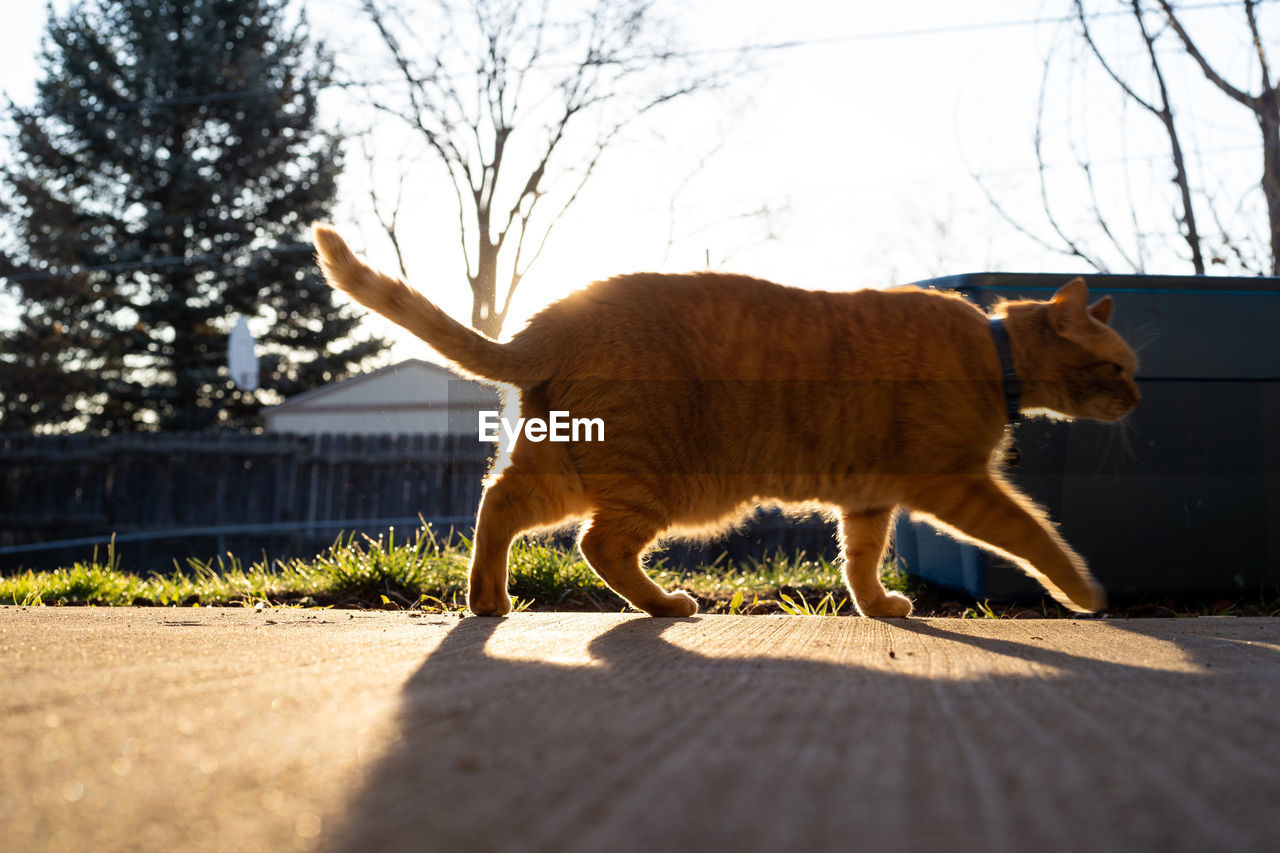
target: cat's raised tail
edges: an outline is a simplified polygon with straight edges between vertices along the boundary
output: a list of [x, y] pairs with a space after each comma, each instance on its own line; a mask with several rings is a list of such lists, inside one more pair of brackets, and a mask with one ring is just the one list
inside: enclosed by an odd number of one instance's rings
[[505, 346], [458, 322], [402, 281], [373, 269], [356, 257], [342, 237], [329, 225], [318, 223], [313, 226], [313, 236], [319, 262], [327, 280], [332, 287], [348, 294], [361, 304], [409, 330], [466, 372], [485, 379], [513, 382], [528, 378], [529, 371], [520, 358]]

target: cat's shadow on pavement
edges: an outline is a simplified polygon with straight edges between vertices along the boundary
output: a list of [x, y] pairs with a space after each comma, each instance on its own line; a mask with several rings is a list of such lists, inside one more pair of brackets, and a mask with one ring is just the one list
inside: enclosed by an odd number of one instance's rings
[[[458, 623], [405, 684], [395, 739], [368, 772], [327, 845], [330, 850], [404, 849], [653, 850], [678, 839], [677, 849], [846, 848], [853, 837], [899, 849], [941, 849], [977, 831], [1059, 850], [1068, 823], [1121, 842], [1149, 843], [1154, 836], [1221, 848], [1225, 839], [1247, 850], [1258, 832], [1280, 831], [1280, 818], [1242, 812], [1249, 803], [1219, 787], [1204, 789], [1198, 772], [1276, 793], [1273, 774], [1252, 778], [1261, 750], [1280, 760], [1274, 737], [1261, 745], [1267, 723], [1246, 689], [1191, 654], [1179, 671], [1067, 652], [1027, 641], [949, 630], [944, 623], [911, 619], [885, 622], [901, 653], [930, 657], [927, 671], [841, 663], [759, 654], [705, 654], [663, 638], [687, 620], [638, 618], [617, 624], [588, 641], [589, 663], [502, 658], [486, 650], [509, 620], [466, 618]], [[1137, 823], [1112, 806], [1126, 795], [1159, 819]], [[956, 666], [968, 654], [1006, 659], [986, 667]], [[1264, 645], [1245, 652], [1275, 668], [1276, 648]], [[1200, 807], [1187, 808], [1185, 786], [1200, 785]], [[1131, 621], [1120, 633], [1153, 634]], [[1280, 685], [1272, 679], [1270, 700], [1280, 699]]]

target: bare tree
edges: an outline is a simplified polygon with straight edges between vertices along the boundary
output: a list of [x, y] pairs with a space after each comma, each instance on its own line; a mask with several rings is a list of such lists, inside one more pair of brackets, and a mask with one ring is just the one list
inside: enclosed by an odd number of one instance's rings
[[[708, 148], [690, 169], [682, 174], [670, 193], [667, 209], [667, 235], [661, 263], [664, 267], [671, 259], [678, 246], [700, 245], [701, 251], [700, 260], [707, 269], [723, 268], [741, 253], [762, 244], [777, 241], [783, 227], [782, 222], [790, 213], [790, 198], [784, 198], [775, 202], [760, 201], [726, 215], [726, 209], [734, 206], [718, 203], [711, 215], [692, 213], [686, 208], [685, 201], [690, 195], [696, 200], [689, 207], [696, 211], [699, 206], [696, 201], [699, 196], [696, 181], [720, 153], [731, 134], [722, 129], [715, 144]], [[723, 238], [727, 230], [737, 237], [728, 243]]]
[[[1242, 21], [1247, 23], [1261, 75], [1261, 92], [1251, 95], [1227, 83], [1203, 56], [1170, 2], [1159, 0], [1157, 7], [1145, 6], [1138, 0], [1120, 0], [1123, 10], [1087, 9], [1083, 0], [1074, 0], [1071, 18], [1081, 49], [1068, 57], [1075, 60], [1079, 79], [1092, 79], [1082, 66], [1090, 62], [1119, 91], [1124, 103], [1133, 104], [1157, 121], [1169, 146], [1165, 165], [1176, 194], [1169, 199], [1174, 229], [1152, 226], [1150, 202], [1133, 198], [1133, 172], [1127, 167], [1122, 181], [1127, 192], [1128, 214], [1119, 213], [1115, 204], [1117, 193], [1099, 194], [1100, 183], [1112, 191], [1119, 182], [1098, 176], [1103, 166], [1089, 152], [1084, 142], [1086, 115], [1075, 116], [1049, 133], [1046, 101], [1050, 94], [1062, 94], [1051, 82], [1063, 45], [1053, 44], [1045, 59], [1033, 139], [1040, 203], [1048, 229], [1038, 229], [1001, 202], [982, 178], [979, 185], [998, 214], [1041, 247], [1079, 258], [1099, 270], [1108, 271], [1116, 260], [1137, 272], [1145, 272], [1155, 245], [1164, 250], [1171, 245], [1162, 235], [1186, 247], [1180, 253], [1195, 274], [1204, 274], [1208, 264], [1229, 264], [1256, 274], [1280, 274], [1280, 102], [1270, 74], [1266, 48], [1258, 25], [1254, 0], [1244, 0]], [[1184, 142], [1184, 126], [1194, 126], [1199, 117], [1195, 111], [1176, 112], [1169, 66], [1190, 57], [1213, 85], [1253, 111], [1263, 134], [1261, 180], [1250, 192], [1261, 190], [1266, 203], [1271, 258], [1261, 261], [1245, 247], [1258, 232], [1235, 233], [1220, 209], [1223, 191], [1212, 190], [1203, 159], [1196, 175]], [[1047, 149], [1051, 137], [1065, 136], [1080, 188], [1075, 197], [1062, 200], [1061, 163], [1054, 163]], [[1127, 17], [1136, 51], [1104, 46], [1094, 30], [1097, 18]], [[1234, 200], [1237, 212], [1256, 203], [1257, 195]], [[1142, 57], [1137, 67], [1116, 61], [1120, 55]], [[1089, 88], [1085, 99], [1096, 113], [1097, 88]]]
[[1171, 28], [1176, 33], [1187, 53], [1196, 63], [1207, 79], [1223, 92], [1253, 113], [1262, 135], [1263, 166], [1260, 184], [1267, 206], [1271, 255], [1270, 275], [1280, 275], [1280, 95], [1272, 78], [1266, 49], [1258, 24], [1255, 0], [1243, 0], [1243, 8], [1260, 73], [1260, 86], [1257, 94], [1251, 94], [1233, 85], [1210, 64], [1179, 18], [1172, 3], [1162, 0], [1158, 0]]
[[1156, 38], [1145, 20], [1139, 0], [1130, 0], [1130, 7], [1150, 63], [1151, 77], [1158, 99], [1149, 99], [1140, 94], [1120, 75], [1100, 49], [1092, 34], [1082, 0], [1075, 0], [1075, 13], [1084, 40], [1105, 73], [1130, 99], [1159, 120], [1167, 135], [1170, 145], [1170, 156], [1174, 171], [1173, 181], [1179, 192], [1181, 232], [1189, 248], [1192, 265], [1196, 274], [1205, 274], [1205, 265], [1192, 197], [1191, 185], [1169, 95], [1168, 85], [1156, 48]]
[[[378, 33], [395, 70], [396, 86], [368, 89], [375, 108], [403, 120], [447, 171], [455, 194], [461, 244], [472, 295], [472, 326], [493, 338], [500, 333], [519, 284], [542, 253], [555, 226], [578, 199], [606, 153], [627, 127], [662, 105], [719, 87], [727, 70], [701, 67], [696, 58], [675, 49], [662, 22], [654, 17], [651, 0], [594, 0], [569, 19], [558, 17], [550, 0], [437, 0], [430, 27], [393, 0], [362, 0], [363, 10]], [[397, 233], [399, 201], [377, 215], [403, 263], [402, 236]], [[433, 42], [423, 36], [430, 31], [442, 34]]]

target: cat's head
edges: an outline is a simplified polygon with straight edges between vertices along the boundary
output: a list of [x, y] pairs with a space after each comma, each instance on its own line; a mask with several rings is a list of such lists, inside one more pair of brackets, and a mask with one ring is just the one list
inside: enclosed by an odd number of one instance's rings
[[1134, 351], [1109, 324], [1114, 307], [1113, 299], [1106, 295], [1089, 306], [1087, 286], [1082, 278], [1075, 278], [1059, 289], [1049, 303], [1041, 303], [1039, 331], [1031, 379], [1036, 384], [1034, 405], [1071, 417], [1080, 417], [1104, 421], [1116, 421], [1128, 414], [1142, 398], [1134, 379], [1137, 361]]

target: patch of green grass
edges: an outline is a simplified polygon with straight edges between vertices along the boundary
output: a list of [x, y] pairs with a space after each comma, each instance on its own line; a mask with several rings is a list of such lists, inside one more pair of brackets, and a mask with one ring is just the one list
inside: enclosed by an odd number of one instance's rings
[[992, 619], [1009, 618], [1010, 614], [1006, 611], [999, 611], [995, 610], [986, 598], [983, 601], [975, 603], [973, 607], [968, 608], [961, 614], [961, 618], [972, 619]]
[[888, 590], [900, 593], [909, 597], [913, 597], [923, 588], [924, 584], [917, 576], [911, 574], [904, 558], [892, 556], [885, 560], [881, 572], [881, 581]]
[[[136, 575], [122, 570], [112, 548], [104, 559], [46, 572], [29, 572], [0, 578], [0, 602], [24, 605], [323, 606], [463, 611], [471, 543], [463, 539], [443, 543], [426, 526], [402, 542], [391, 533], [385, 541], [348, 535], [314, 558], [246, 564], [231, 554], [211, 561], [191, 560], [167, 574]], [[851, 612], [840, 569], [831, 561], [783, 553], [739, 566], [722, 561], [694, 571], [675, 571], [656, 560], [650, 570], [656, 581], [668, 588], [684, 588], [700, 599], [704, 612], [828, 614]], [[518, 609], [620, 611], [629, 606], [608, 588], [577, 553], [534, 540], [520, 540], [510, 553], [510, 589]]]
[[123, 571], [111, 548], [105, 562], [76, 563], [72, 568], [43, 572], [27, 572], [0, 579], [0, 602], [29, 605], [39, 604], [232, 606], [272, 605], [393, 607], [406, 609], [455, 610], [465, 606], [466, 553], [457, 548], [441, 546], [429, 529], [422, 529], [409, 542], [397, 544], [391, 536], [387, 542], [341, 536], [328, 550], [311, 560], [293, 560], [271, 564], [264, 560], [247, 567], [232, 554], [212, 561], [189, 560], [186, 567], [176, 566], [173, 572], [142, 577]]
[[120, 571], [113, 543], [108, 546], [105, 561], [99, 561], [97, 550], [89, 562], [78, 562], [69, 567], [43, 572], [29, 571], [12, 576], [0, 578], [0, 602], [28, 606], [38, 606], [46, 604], [131, 604], [137, 601], [161, 600], [169, 604], [176, 588], [175, 584], [163, 584]]
[[780, 553], [739, 564], [718, 559], [710, 565], [692, 571], [667, 569], [658, 560], [649, 574], [664, 588], [682, 588], [700, 600], [706, 613], [809, 613], [821, 605], [824, 613], [836, 611], [843, 596], [843, 606], [849, 607], [842, 573], [838, 565], [822, 558], [811, 559], [804, 553]]
[[[230, 554], [212, 561], [190, 560], [170, 573], [141, 576], [124, 571], [112, 546], [104, 557], [52, 571], [22, 573], [0, 578], [0, 604], [35, 605], [279, 606], [348, 607], [453, 612], [464, 611], [471, 543], [464, 539], [444, 542], [425, 526], [404, 540], [346, 536], [312, 559], [245, 564]], [[839, 565], [825, 559], [781, 553], [737, 565], [721, 559], [692, 571], [667, 568], [659, 557], [651, 564], [650, 573], [665, 589], [685, 588], [699, 600], [703, 613], [821, 615], [854, 613]], [[577, 553], [536, 540], [520, 540], [510, 554], [510, 590], [518, 610], [562, 610], [619, 611], [629, 606], [603, 583]], [[1037, 608], [943, 597], [908, 574], [900, 563], [889, 559], [881, 571], [886, 587], [917, 600], [917, 613], [992, 619], [1032, 616], [1050, 618], [1069, 614], [1048, 600]], [[1114, 616], [1280, 615], [1280, 595], [1272, 594], [1226, 601], [1134, 605], [1113, 610]]]
[[385, 543], [365, 536], [358, 540], [353, 535], [340, 539], [324, 553], [309, 561], [296, 559], [278, 565], [282, 572], [303, 581], [290, 592], [301, 592], [317, 601], [344, 606], [379, 604], [388, 607], [410, 608], [427, 609], [457, 610], [465, 606], [467, 563], [466, 551], [441, 543], [429, 528], [420, 528], [410, 541], [397, 544], [392, 530]]
[[0, 580], [0, 602], [36, 606], [47, 603], [129, 603], [144, 594], [146, 583], [133, 576], [124, 574], [96, 562], [77, 563], [71, 567], [37, 574], [32, 572]]
[[780, 593], [779, 608], [788, 615], [812, 615], [817, 616], [838, 615], [847, 607], [852, 610], [848, 597], [841, 597], [837, 602], [832, 592], [828, 592], [815, 604], [811, 604], [802, 593], [797, 592], [795, 599], [786, 593]]
[[617, 611], [629, 608], [627, 603], [608, 588], [575, 551], [568, 551], [533, 540], [521, 539], [513, 545], [509, 558], [509, 591], [516, 601], [529, 601], [531, 609], [564, 610]]

